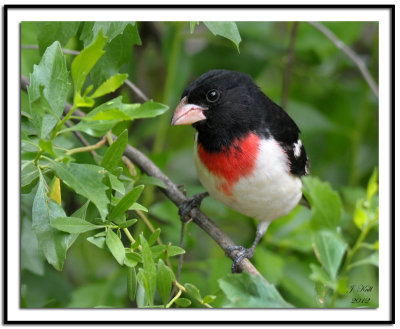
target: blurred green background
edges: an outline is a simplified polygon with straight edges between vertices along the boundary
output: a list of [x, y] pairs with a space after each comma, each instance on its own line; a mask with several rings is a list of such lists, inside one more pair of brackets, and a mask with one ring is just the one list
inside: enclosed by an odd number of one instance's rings
[[[220, 36], [213, 36], [201, 23], [191, 35], [188, 22], [140, 22], [137, 27], [143, 45], [135, 45], [128, 54], [129, 58], [119, 71], [129, 73], [129, 77], [150, 99], [171, 106], [168, 113], [154, 119], [136, 120], [129, 128], [129, 143], [144, 152], [177, 184], [184, 184], [188, 196], [204, 191], [197, 178], [193, 162], [193, 146], [194, 128], [184, 126], [170, 128], [169, 123], [184, 87], [209, 69], [228, 69], [249, 73], [263, 91], [278, 104], [286, 104], [285, 108], [301, 129], [303, 142], [311, 162], [311, 174], [329, 182], [342, 196], [345, 210], [340, 226], [348, 241], [354, 241], [358, 233], [351, 219], [356, 201], [364, 195], [367, 182], [374, 168], [378, 166], [378, 101], [354, 63], [317, 29], [305, 22], [299, 23], [296, 30], [293, 58], [288, 65], [289, 48], [293, 22], [236, 22], [242, 40], [239, 53], [232, 42]], [[89, 307], [100, 305], [119, 307], [130, 307], [126, 294], [126, 275], [109, 253], [90, 245], [82, 235], [68, 253], [63, 272], [57, 272], [44, 261], [33, 264], [22, 264], [22, 307]], [[262, 274], [275, 285], [287, 301], [298, 307], [318, 307], [314, 283], [309, 277], [311, 272], [309, 264], [316, 261], [312, 248], [309, 224], [310, 212], [299, 206], [289, 215], [273, 223], [259, 246], [252, 261]], [[230, 271], [231, 262], [211, 238], [194, 224], [189, 224], [185, 237], [186, 254], [180, 281], [194, 283], [204, 295], [210, 294], [219, 295], [218, 280]], [[374, 79], [378, 82], [378, 22], [324, 22], [342, 41], [353, 49], [365, 62]], [[140, 202], [149, 208], [149, 216], [154, 225], [161, 228], [163, 241], [179, 245], [180, 223], [176, 207], [158, 190], [147, 187]], [[254, 238], [256, 222], [229, 209], [208, 197], [202, 204], [202, 210], [211, 218], [238, 244], [249, 246]], [[21, 26], [21, 73], [28, 76], [40, 59], [39, 50], [25, 45], [37, 45], [37, 22], [23, 22]], [[361, 272], [363, 283], [375, 285], [373, 306], [378, 304], [378, 268], [368, 265], [351, 271], [349, 283], [359, 283]], [[63, 187], [63, 207], [69, 215], [80, 206], [83, 199]], [[125, 103], [141, 102], [140, 98], [124, 85], [109, 98], [122, 94]], [[30, 218], [33, 193], [22, 198], [22, 217]], [[83, 47], [78, 35], [70, 39], [64, 48], [79, 50]], [[284, 77], [289, 64], [290, 80], [287, 99], [283, 95]], [[22, 239], [25, 243], [36, 243], [30, 240], [30, 227], [23, 224]], [[344, 296], [337, 301], [336, 306], [349, 307], [349, 299]], [[77, 143], [72, 134], [63, 142], [71, 147]], [[21, 108], [28, 106], [26, 92], [21, 93]], [[135, 227], [135, 233], [148, 230], [140, 221]], [[82, 160], [91, 163], [90, 154], [81, 154]], [[74, 55], [66, 55], [68, 66], [73, 59]], [[223, 305], [218, 297], [213, 306]]]

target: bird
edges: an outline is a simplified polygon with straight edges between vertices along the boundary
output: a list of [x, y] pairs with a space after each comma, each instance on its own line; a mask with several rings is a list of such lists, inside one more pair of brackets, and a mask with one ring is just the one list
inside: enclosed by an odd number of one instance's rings
[[271, 222], [290, 213], [302, 199], [302, 182], [301, 177], [309, 174], [310, 163], [304, 146], [300, 138], [300, 130], [289, 114], [262, 92], [249, 74], [223, 69], [214, 69], [204, 73], [185, 88], [171, 120], [171, 126], [192, 125], [196, 131], [194, 141], [194, 161], [199, 180], [207, 192], [198, 194], [188, 199], [179, 208], [179, 214], [183, 217], [187, 216], [193, 207], [199, 207], [203, 198], [209, 195], [217, 201], [234, 210], [258, 221], [255, 238], [250, 248], [235, 245], [228, 248], [225, 252], [238, 251], [233, 259], [232, 272], [239, 272], [242, 258], [251, 258], [257, 245], [266, 232]]

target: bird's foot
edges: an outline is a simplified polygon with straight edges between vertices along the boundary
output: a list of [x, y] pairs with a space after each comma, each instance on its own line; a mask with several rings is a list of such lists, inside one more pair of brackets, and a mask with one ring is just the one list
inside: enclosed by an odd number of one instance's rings
[[237, 250], [238, 251], [235, 256], [233, 260], [232, 269], [232, 273], [239, 273], [241, 272], [240, 268], [240, 264], [243, 259], [244, 258], [245, 258], [249, 259], [253, 257], [254, 253], [254, 248], [245, 248], [242, 246], [231, 246], [226, 249], [226, 255], [229, 256], [228, 254], [235, 250]]
[[179, 209], [178, 213], [180, 216], [182, 221], [185, 222], [189, 220], [190, 218], [190, 213], [193, 208], [199, 208], [203, 199], [209, 195], [209, 193], [208, 192], [204, 192], [195, 195], [185, 200], [184, 202], [179, 205]]

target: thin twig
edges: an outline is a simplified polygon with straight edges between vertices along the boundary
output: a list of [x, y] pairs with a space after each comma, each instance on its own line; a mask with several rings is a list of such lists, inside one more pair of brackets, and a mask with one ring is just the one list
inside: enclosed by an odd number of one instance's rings
[[134, 84], [129, 80], [127, 78], [124, 83], [136, 93], [136, 95], [140, 97], [145, 102], [149, 100], [149, 98]]
[[[124, 84], [130, 88], [135, 94], [145, 102], [149, 100], [149, 99], [134, 83], [127, 79], [124, 82]], [[62, 48], [62, 52], [66, 54], [73, 55], [79, 55], [80, 53], [79, 51], [68, 49]], [[39, 46], [37, 45], [21, 45], [22, 49], [39, 49]]]
[[95, 144], [77, 148], [71, 149], [66, 152], [66, 155], [71, 155], [77, 153], [86, 152], [98, 149], [103, 146], [106, 142], [106, 137], [103, 137], [102, 139]]
[[132, 162], [132, 161], [125, 156], [122, 156], [122, 160], [131, 176], [134, 177], [138, 176], [135, 168]]
[[[186, 196], [179, 190], [178, 186], [173, 183], [150, 159], [137, 149], [128, 144], [124, 152], [124, 154], [144, 172], [148, 175], [159, 179], [164, 182], [166, 188], [161, 190], [172, 202], [178, 206], [187, 200]], [[230, 247], [235, 245], [228, 235], [224, 232], [209, 218], [198, 208], [193, 208], [190, 213], [190, 216], [196, 224], [215, 240], [220, 247], [224, 250], [225, 254], [233, 260], [238, 252], [237, 250], [228, 250]], [[267, 281], [247, 258], [244, 258], [239, 265], [240, 269], [253, 275], [258, 275]], [[25, 76], [21, 75], [21, 86], [26, 91], [29, 84], [29, 79]], [[71, 103], [66, 103], [64, 110], [64, 113], [68, 113], [72, 107]], [[86, 114], [78, 109], [76, 109], [74, 113], [78, 116], [86, 117]], [[114, 141], [117, 137], [113, 135]]]
[[[180, 241], [179, 247], [180, 246], [183, 250], [184, 248], [184, 232], [187, 225], [191, 220], [187, 221], [188, 222], [181, 221]], [[179, 259], [176, 277], [176, 281], [179, 281], [180, 276], [183, 265], [184, 254], [180, 254], [179, 257]], [[169, 299], [170, 299], [174, 296], [177, 288], [176, 285], [175, 285], [172, 290]]]
[[282, 100], [281, 104], [282, 108], [286, 110], [288, 101], [290, 86], [291, 77], [292, 71], [292, 66], [294, 58], [294, 51], [297, 34], [299, 23], [300, 22], [293, 22], [293, 24], [291, 30], [289, 47], [288, 52], [286, 59], [286, 63], [284, 72], [283, 81], [282, 96]]
[[[89, 146], [90, 144], [85, 138], [79, 131], [73, 131], [74, 134], [81, 143], [82, 144], [85, 146]], [[94, 150], [90, 150], [91, 155], [95, 158], [98, 156], [97, 152]], [[68, 128], [72, 127], [73, 125], [68, 121], [66, 121], [65, 124]]]
[[366, 81], [377, 98], [379, 98], [379, 90], [378, 86], [374, 80], [372, 76], [368, 70], [363, 60], [349, 47], [342, 41], [330, 30], [322, 24], [318, 22], [307, 22], [313, 26], [325, 35], [330, 41], [334, 43], [334, 45], [348, 56], [356, 65], [365, 79]]

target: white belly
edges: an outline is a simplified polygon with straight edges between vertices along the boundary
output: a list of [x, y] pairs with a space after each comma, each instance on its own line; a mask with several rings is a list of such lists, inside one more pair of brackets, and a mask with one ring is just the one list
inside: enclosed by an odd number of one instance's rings
[[297, 205], [301, 198], [302, 194], [302, 183], [300, 178], [291, 174], [287, 162], [286, 154], [283, 153], [277, 142], [271, 139], [261, 141], [259, 146], [260, 150], [254, 171], [250, 174], [239, 179], [232, 187], [231, 195], [227, 195], [221, 188], [226, 182], [225, 178], [214, 175], [206, 168], [198, 156], [197, 147], [197, 137], [196, 139], [194, 153], [195, 163], [199, 178], [202, 184], [214, 199], [243, 214], [258, 220], [271, 221], [287, 214]]

